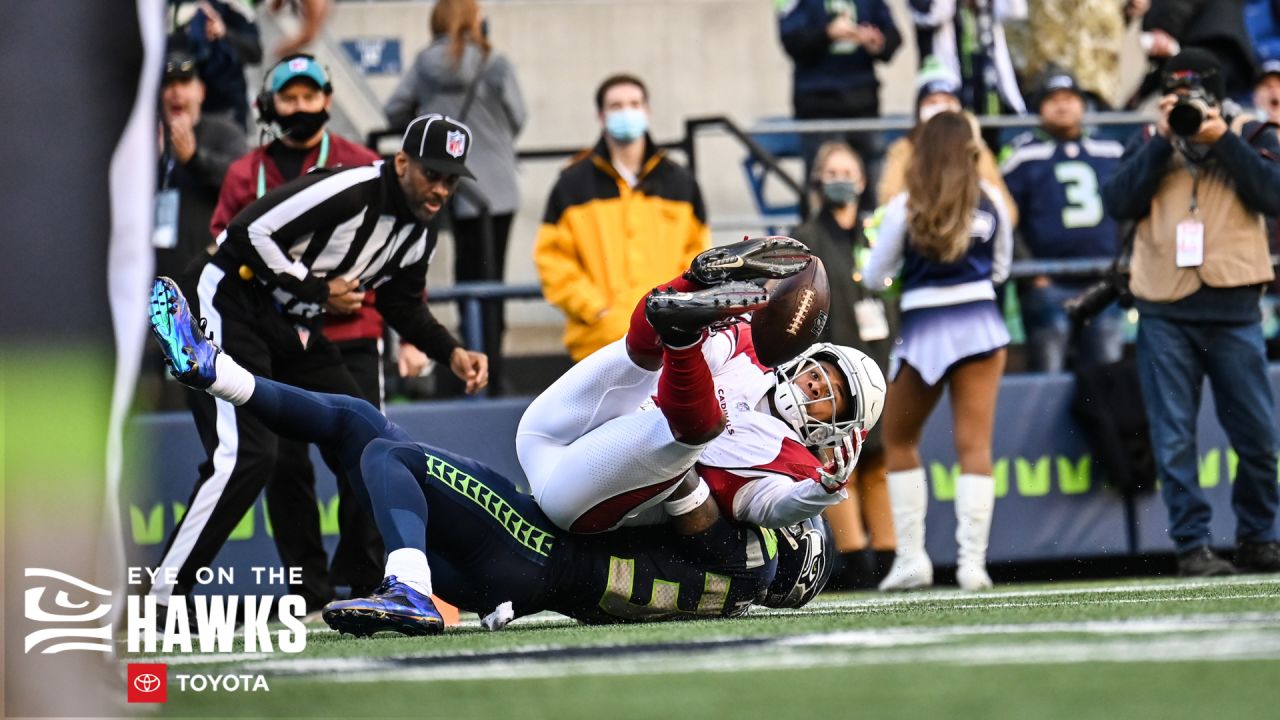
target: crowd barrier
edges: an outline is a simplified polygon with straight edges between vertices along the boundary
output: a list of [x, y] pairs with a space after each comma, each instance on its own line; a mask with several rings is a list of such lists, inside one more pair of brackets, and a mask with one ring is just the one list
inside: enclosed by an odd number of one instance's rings
[[[1069, 375], [1023, 375], [1004, 378], [998, 403], [994, 450], [997, 500], [990, 549], [992, 562], [1051, 560], [1170, 552], [1173, 548], [1166, 534], [1166, 513], [1158, 494], [1127, 498], [1110, 490], [1095, 470], [1081, 432], [1069, 411], [1075, 384]], [[130, 426], [122, 497], [123, 525], [129, 561], [133, 566], [154, 566], [160, 559], [165, 539], [186, 508], [198, 463], [204, 458], [193, 423], [187, 414], [165, 414], [136, 417]], [[507, 398], [480, 402], [452, 401], [389, 407], [388, 415], [417, 439], [477, 458], [524, 484], [515, 455], [513, 436], [529, 398]], [[921, 450], [931, 487], [927, 523], [927, 549], [938, 565], [952, 564], [955, 556], [954, 480], [958, 473], [952, 444], [950, 406], [945, 398], [926, 426]], [[1228, 548], [1233, 544], [1235, 524], [1229, 501], [1236, 461], [1214, 416], [1212, 395], [1207, 391], [1198, 421], [1201, 481], [1215, 509], [1212, 528], [1215, 544]], [[261, 498], [232, 534], [214, 566], [235, 566], [241, 592], [250, 592], [248, 567], [279, 565]], [[333, 478], [313, 448], [323, 537], [331, 553], [337, 538], [337, 496]], [[1280, 367], [1272, 366], [1269, 376], [1272, 398], [1280, 397]]]

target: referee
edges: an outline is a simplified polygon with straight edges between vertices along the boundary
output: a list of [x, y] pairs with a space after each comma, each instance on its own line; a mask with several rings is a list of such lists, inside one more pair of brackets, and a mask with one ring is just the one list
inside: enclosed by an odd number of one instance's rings
[[[360, 307], [366, 290], [377, 289], [375, 306], [395, 331], [465, 381], [468, 394], [482, 389], [489, 382], [486, 355], [464, 349], [424, 304], [426, 272], [438, 239], [433, 222], [463, 177], [473, 177], [465, 166], [473, 135], [467, 126], [436, 113], [416, 118], [408, 127], [393, 162], [309, 174], [273, 190], [238, 214], [218, 239], [219, 248], [200, 272], [192, 297], [214, 340], [250, 372], [318, 391], [360, 396], [359, 389], [335, 346], [319, 331], [320, 312], [350, 314]], [[278, 439], [257, 420], [230, 403], [202, 395], [193, 412], [208, 458], [201, 466], [188, 510], [169, 538], [152, 595], [165, 607], [173, 593], [188, 594], [199, 568], [210, 565], [230, 533], [248, 511], [272, 474]], [[165, 583], [164, 575], [176, 567], [177, 585]]]

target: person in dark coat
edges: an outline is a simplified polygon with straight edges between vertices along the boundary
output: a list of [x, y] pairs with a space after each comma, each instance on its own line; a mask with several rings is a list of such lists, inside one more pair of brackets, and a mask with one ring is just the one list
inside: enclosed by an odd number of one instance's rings
[[[870, 250], [858, 219], [859, 197], [865, 189], [866, 182], [860, 157], [846, 142], [830, 141], [818, 147], [811, 176], [811, 206], [821, 210], [792, 233], [823, 261], [832, 287], [829, 320], [820, 341], [850, 346], [868, 354], [886, 372], [895, 322], [891, 310], [881, 298], [861, 285], [860, 271]], [[834, 531], [837, 547], [844, 561], [844, 570], [832, 578], [833, 587], [872, 587], [890, 564], [895, 548], [895, 536], [887, 490], [884, 451], [878, 426], [870, 431], [850, 483], [849, 498], [824, 512]]]

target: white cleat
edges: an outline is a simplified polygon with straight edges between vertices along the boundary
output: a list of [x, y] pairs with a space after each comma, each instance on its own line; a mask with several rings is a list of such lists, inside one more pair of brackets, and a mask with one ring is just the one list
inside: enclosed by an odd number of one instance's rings
[[912, 557], [896, 556], [893, 565], [888, 573], [878, 586], [879, 591], [884, 592], [910, 590], [929, 587], [933, 584], [933, 566], [927, 554], [921, 553]]

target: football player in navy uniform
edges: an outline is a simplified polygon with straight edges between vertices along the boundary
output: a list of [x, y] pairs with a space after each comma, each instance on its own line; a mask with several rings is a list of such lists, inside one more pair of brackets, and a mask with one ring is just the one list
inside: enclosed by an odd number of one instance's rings
[[362, 636], [385, 630], [411, 635], [440, 634], [444, 624], [432, 601], [433, 592], [461, 608], [481, 615], [486, 628], [498, 629], [514, 618], [550, 609], [589, 624], [740, 616], [757, 601], [771, 607], [800, 607], [821, 591], [829, 575], [829, 529], [820, 518], [775, 531], [725, 520], [713, 500], [682, 487], [689, 500], [668, 525], [625, 530], [605, 535], [575, 536], [554, 526], [529, 495], [519, 492], [511, 481], [480, 462], [416, 441], [364, 400], [340, 395], [315, 393], [252, 375], [207, 339], [176, 284], [165, 277], [154, 281], [151, 303], [151, 328], [178, 380], [251, 412], [271, 430], [287, 437], [332, 448], [346, 469], [357, 495], [373, 513], [388, 553], [384, 583], [370, 596], [329, 603], [322, 616], [333, 629]]
[[[1072, 74], [1053, 70], [1045, 75], [1037, 97], [1041, 127], [1016, 137], [1004, 153], [1002, 168], [1005, 183], [1018, 208], [1018, 229], [1027, 255], [1035, 259], [1110, 258], [1115, 255], [1120, 236], [1115, 222], [1105, 214], [1099, 190], [1117, 168], [1124, 147], [1116, 141], [1091, 138], [1083, 130], [1084, 96]], [[1026, 328], [1030, 370], [1058, 373], [1064, 369], [1069, 350], [1074, 350], [1074, 366], [1080, 368], [1120, 360], [1124, 342], [1123, 311], [1115, 304], [1078, 328], [1073, 328], [1063, 304], [1093, 282], [1092, 278], [1075, 279], [1039, 276], [1032, 279], [1020, 296]]]

